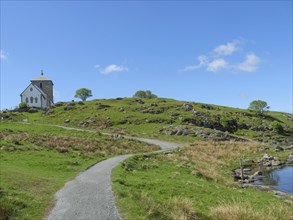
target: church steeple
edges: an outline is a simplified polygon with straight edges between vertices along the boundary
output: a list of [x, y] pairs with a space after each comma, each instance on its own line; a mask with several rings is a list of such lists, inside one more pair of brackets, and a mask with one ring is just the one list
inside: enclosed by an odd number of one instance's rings
[[43, 70], [41, 70], [41, 75], [38, 77], [32, 80], [31, 79], [31, 83], [41, 89], [47, 96], [48, 100], [50, 100], [53, 104], [53, 85], [54, 85], [52, 81], [46, 77], [44, 75]]

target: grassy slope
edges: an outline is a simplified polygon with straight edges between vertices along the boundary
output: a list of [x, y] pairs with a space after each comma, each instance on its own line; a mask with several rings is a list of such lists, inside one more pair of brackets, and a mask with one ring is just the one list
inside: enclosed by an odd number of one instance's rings
[[[233, 131], [228, 131], [229, 134], [238, 136], [247, 139], [251, 139], [268, 142], [274, 142], [293, 141], [290, 135], [293, 131], [293, 118], [292, 114], [288, 114], [276, 112], [269, 112], [262, 116], [259, 116], [248, 110], [238, 109], [227, 107], [190, 102], [194, 111], [184, 111], [182, 107], [184, 102], [170, 99], [143, 99], [144, 103], [140, 103], [131, 98], [127, 98], [120, 100], [112, 99], [87, 101], [82, 105], [75, 102], [66, 112], [63, 108], [70, 103], [61, 103], [55, 108], [50, 110], [49, 114], [42, 116], [42, 112], [32, 113], [24, 113], [18, 116], [18, 120], [26, 118], [31, 122], [58, 124], [76, 127], [84, 127], [92, 129], [96, 129], [124, 134], [157, 138], [182, 142], [191, 142], [201, 138], [192, 136], [174, 136], [166, 135], [159, 129], [166, 127], [183, 125], [214, 133], [213, 126], [206, 125], [212, 129], [206, 128], [202, 125], [196, 126], [196, 122], [203, 122], [208, 121], [211, 125], [215, 124], [224, 125], [223, 120], [236, 120], [239, 128]], [[274, 123], [279, 123], [286, 129], [282, 135], [272, 131], [272, 127]], [[153, 110], [153, 113], [144, 113], [149, 110]], [[250, 127], [245, 128], [246, 124]], [[153, 103], [158, 106], [152, 106]], [[17, 118], [16, 116], [11, 118]]]
[[2, 122], [0, 129], [0, 215], [0, 219], [5, 219], [10, 216], [19, 219], [42, 219], [52, 204], [54, 193], [64, 185], [64, 183], [73, 178], [80, 172], [99, 161], [117, 154], [126, 154], [132, 152], [139, 152], [152, 151], [158, 148], [153, 146], [131, 140], [111, 140], [111, 138], [102, 136], [98, 134], [75, 131], [70, 131], [59, 128], [39, 125], [28, 125]]
[[289, 220], [293, 215], [293, 203], [289, 204], [282, 199], [277, 198], [272, 194], [268, 192], [262, 192], [251, 189], [243, 189], [236, 185], [229, 174], [232, 168], [235, 168], [235, 164], [241, 156], [246, 155], [246, 158], [257, 158], [261, 154], [257, 152], [261, 145], [257, 143], [247, 143], [244, 148], [242, 143], [220, 142], [197, 142], [189, 146], [172, 154], [167, 154], [144, 156], [137, 156], [129, 159], [113, 171], [112, 176], [115, 191], [117, 198], [117, 202], [124, 219], [219, 219], [274, 219]]
[[[176, 153], [174, 161], [165, 156], [154, 157], [150, 160], [141, 160], [131, 159], [125, 164], [132, 164], [133, 168], [128, 171], [123, 167], [118, 167], [114, 173], [114, 185], [118, 198], [118, 202], [125, 216], [130, 219], [138, 217], [144, 219], [163, 218], [176, 219], [193, 217], [194, 213], [204, 218], [220, 216], [221, 207], [225, 216], [225, 206], [219, 204], [229, 202], [226, 211], [234, 205], [235, 210], [240, 207], [244, 207], [250, 217], [256, 212], [256, 219], [267, 215], [270, 205], [279, 208], [282, 216], [286, 215], [287, 209], [287, 204], [268, 193], [256, 192], [252, 190], [246, 190], [240, 189], [231, 183], [231, 178], [228, 174], [230, 170], [236, 166], [240, 155], [226, 155], [230, 160], [224, 163], [228, 165], [223, 170], [221, 164], [222, 158], [211, 158], [216, 162], [220, 162], [216, 168], [211, 167], [211, 161], [205, 160], [203, 156], [191, 158], [187, 155], [183, 158], [181, 153]], [[143, 99], [144, 103], [140, 103], [133, 99], [109, 99], [88, 101], [81, 104], [76, 102], [65, 111], [65, 107], [70, 103], [60, 103], [44, 115], [42, 111], [34, 113], [4, 113], [11, 116], [9, 120], [21, 121], [26, 118], [31, 122], [62, 125], [136, 136], [141, 136], [186, 143], [191, 143], [202, 138], [198, 136], [167, 135], [160, 132], [161, 127], [184, 126], [212, 133], [217, 130], [202, 127], [186, 122], [191, 119], [195, 121], [206, 120], [212, 123], [223, 123], [221, 119], [236, 120], [239, 128], [227, 134], [248, 139], [269, 142], [288, 142], [292, 141], [293, 122], [291, 114], [275, 112], [268, 112], [262, 116], [257, 115], [253, 112], [247, 110], [197, 103], [191, 103], [194, 111], [186, 111], [182, 109], [183, 102], [170, 99]], [[243, 155], [253, 155], [256, 150], [242, 148], [248, 143], [243, 143], [238, 146]], [[280, 123], [285, 130], [281, 135], [272, 130], [273, 123]], [[272, 216], [278, 216], [278, 212], [274, 209]], [[244, 124], [248, 124], [249, 128], [239, 127]], [[212, 152], [205, 152], [204, 148], [200, 148], [203, 153], [209, 154]], [[200, 117], [193, 112], [195, 111], [204, 117]], [[184, 150], [193, 156], [192, 151]], [[229, 153], [229, 147], [223, 151]], [[105, 152], [96, 154], [105, 156]], [[83, 169], [83, 162], [78, 168]], [[144, 113], [150, 110], [154, 113]], [[232, 196], [236, 201], [231, 201]], [[210, 208], [214, 209], [214, 215]], [[240, 215], [241, 209], [236, 215]], [[214, 148], [215, 153], [219, 150]], [[281, 205], [285, 207], [283, 211]], [[198, 153], [199, 149], [194, 150]], [[195, 158], [198, 163], [194, 162]]]

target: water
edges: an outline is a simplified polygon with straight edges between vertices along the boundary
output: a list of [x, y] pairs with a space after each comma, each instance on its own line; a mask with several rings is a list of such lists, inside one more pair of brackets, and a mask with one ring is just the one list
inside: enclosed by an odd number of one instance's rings
[[271, 171], [266, 173], [264, 171], [263, 174], [266, 177], [261, 180], [262, 181], [257, 181], [257, 184], [260, 184], [269, 185], [278, 190], [292, 194], [293, 194], [293, 166], [286, 166], [286, 167], [276, 170]]

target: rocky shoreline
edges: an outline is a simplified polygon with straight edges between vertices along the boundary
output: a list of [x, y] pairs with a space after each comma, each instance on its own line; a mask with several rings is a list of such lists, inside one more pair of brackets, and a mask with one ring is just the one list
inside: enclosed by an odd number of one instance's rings
[[[264, 153], [263, 157], [256, 161], [252, 160], [243, 160], [244, 166], [241, 161], [241, 166], [233, 170], [231, 174], [235, 181], [237, 181], [243, 188], [252, 187], [257, 190], [264, 191], [269, 191], [273, 192], [276, 196], [285, 198], [293, 200], [293, 195], [289, 193], [284, 192], [277, 190], [271, 186], [262, 184], [255, 184], [256, 181], [262, 180], [265, 176], [263, 175], [263, 171], [271, 171], [282, 168], [286, 166], [293, 166], [293, 153], [288, 154], [288, 158], [284, 161], [280, 161], [279, 157], [272, 156], [267, 153]], [[293, 150], [293, 145], [287, 148], [276, 147], [275, 152], [283, 151], [288, 150]]]

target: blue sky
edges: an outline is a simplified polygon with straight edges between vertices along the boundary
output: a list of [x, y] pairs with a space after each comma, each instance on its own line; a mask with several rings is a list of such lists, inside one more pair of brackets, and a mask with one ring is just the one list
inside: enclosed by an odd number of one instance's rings
[[91, 89], [93, 93], [93, 99], [100, 98], [131, 97], [138, 89], [150, 90], [159, 96], [189, 101], [216, 104], [246, 109], [252, 100], [259, 99], [267, 101], [273, 111], [292, 112], [292, 1], [216, 1], [161, 1], [157, 2], [109, 1], [1, 1], [1, 109], [13, 108], [20, 103], [20, 94], [32, 79], [40, 75], [40, 70], [44, 70], [44, 74], [54, 82], [55, 102], [72, 100], [76, 89], [84, 87]]

